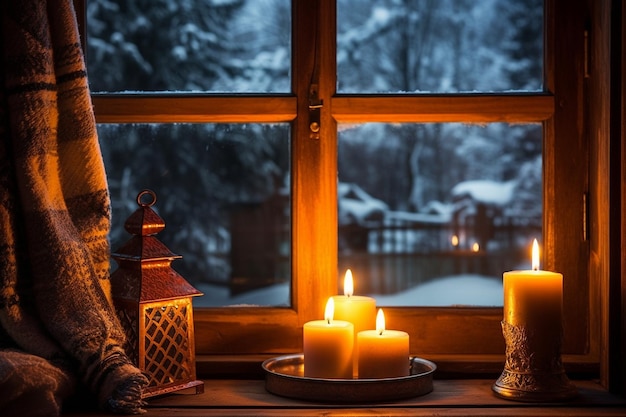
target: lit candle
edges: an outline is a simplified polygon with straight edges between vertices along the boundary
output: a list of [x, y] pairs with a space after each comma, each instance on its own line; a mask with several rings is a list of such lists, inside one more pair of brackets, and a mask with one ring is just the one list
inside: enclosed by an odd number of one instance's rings
[[[352, 273], [349, 268], [344, 275], [344, 296], [339, 295], [333, 296], [335, 307], [334, 317], [339, 320], [344, 320], [350, 322], [354, 325], [354, 331], [355, 345], [358, 332], [365, 330], [372, 329], [376, 319], [376, 302], [374, 298], [365, 296], [357, 296], [353, 295], [354, 291], [354, 282]], [[356, 359], [355, 355], [354, 362], [354, 371], [357, 372]]]
[[562, 309], [562, 274], [554, 272], [539, 270], [539, 248], [536, 240], [534, 240], [532, 251], [532, 270], [505, 272], [503, 276], [504, 280], [504, 320], [511, 325], [528, 325], [544, 327], [550, 327], [556, 330], [560, 330]]
[[504, 317], [502, 328], [506, 346], [504, 370], [491, 389], [501, 398], [523, 401], [557, 401], [573, 398], [577, 392], [576, 387], [570, 383], [565, 373], [561, 359], [562, 325], [562, 292], [563, 278], [561, 273], [539, 270], [539, 246], [534, 239], [532, 253], [532, 269], [525, 271], [512, 271], [503, 273], [504, 295]]
[[344, 275], [344, 296], [338, 295], [332, 297], [335, 305], [334, 318], [340, 320], [344, 320], [353, 323], [355, 331], [355, 336], [359, 331], [371, 329], [376, 319], [376, 302], [374, 298], [365, 296], [357, 296], [353, 295], [354, 289], [354, 283], [352, 273], [349, 268]]
[[326, 305], [324, 320], [309, 321], [303, 325], [303, 336], [304, 376], [316, 378], [338, 378], [351, 379], [353, 374], [354, 325], [346, 321], [333, 319], [334, 311], [334, 300], [330, 297]]
[[517, 328], [524, 328], [533, 333], [533, 339], [539, 342], [533, 347], [533, 354], [538, 362], [551, 360], [554, 355], [554, 350], [558, 348], [562, 331], [562, 290], [563, 278], [561, 273], [539, 270], [539, 248], [536, 240], [534, 240], [532, 251], [532, 270], [512, 271], [503, 273], [504, 305], [504, 321], [508, 324]]
[[401, 331], [385, 329], [385, 320], [383, 310], [379, 309], [376, 320], [376, 330], [368, 330], [359, 332], [357, 336], [358, 374], [360, 379], [401, 377], [409, 375], [409, 337], [408, 333]]

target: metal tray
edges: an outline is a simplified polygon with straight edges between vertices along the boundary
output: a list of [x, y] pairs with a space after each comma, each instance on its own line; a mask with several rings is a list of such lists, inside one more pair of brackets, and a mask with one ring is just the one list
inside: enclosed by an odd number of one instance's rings
[[307, 377], [303, 376], [304, 361], [303, 354], [292, 354], [269, 359], [263, 362], [262, 366], [265, 372], [265, 387], [267, 391], [273, 394], [286, 397], [318, 402], [351, 404], [377, 403], [412, 398], [427, 394], [433, 390], [433, 374], [437, 366], [431, 361], [415, 357], [409, 357], [411, 371], [409, 376], [379, 379], [328, 379]]

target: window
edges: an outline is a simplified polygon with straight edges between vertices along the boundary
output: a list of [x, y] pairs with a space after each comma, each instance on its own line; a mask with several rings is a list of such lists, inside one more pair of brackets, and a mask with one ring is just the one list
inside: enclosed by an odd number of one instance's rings
[[448, 123], [411, 124], [366, 123], [338, 130], [338, 174], [339, 272], [350, 268], [358, 281], [359, 294], [372, 295], [381, 306], [503, 306], [502, 271], [530, 268], [529, 243], [542, 236], [542, 129], [540, 123], [517, 125], [490, 123], [486, 125]]
[[[345, 88], [341, 78], [353, 70], [337, 66], [337, 16], [342, 12], [335, 0], [293, 1], [290, 6], [282, 17], [291, 16], [290, 51], [269, 49], [263, 61], [250, 64], [250, 72], [257, 65], [291, 61], [287, 82], [269, 86], [262, 91], [233, 91], [227, 84], [207, 90], [202, 77], [192, 80], [182, 75], [176, 91], [162, 91], [160, 86], [120, 85], [118, 92], [94, 92], [93, 99], [102, 140], [110, 133], [114, 140], [130, 139], [129, 129], [135, 132], [180, 129], [206, 129], [216, 132], [247, 128], [259, 132], [275, 128], [288, 142], [289, 160], [271, 159], [282, 169], [288, 169], [289, 198], [291, 286], [288, 306], [242, 306], [195, 308], [197, 355], [273, 354], [300, 351], [302, 323], [322, 316], [325, 298], [338, 292], [338, 252], [338, 153], [344, 127], [357, 125], [356, 129], [366, 129], [373, 124], [448, 126], [459, 123], [471, 126], [497, 123], [541, 132], [544, 266], [548, 269], [557, 270], [565, 275], [565, 330], [564, 351], [572, 361], [588, 362], [589, 292], [587, 277], [587, 246], [583, 232], [586, 154], [583, 138], [571, 121], [579, 116], [577, 90], [570, 86], [583, 84], [569, 69], [581, 55], [581, 46], [559, 36], [559, 25], [566, 24], [554, 17], [568, 8], [552, 0], [545, 0], [544, 66], [539, 84], [494, 86], [494, 91], [473, 93], [477, 85], [448, 85], [421, 88], [398, 87], [392, 93], [375, 87], [371, 92]], [[504, 345], [500, 329], [501, 307], [391, 307], [385, 311], [389, 322], [411, 334], [411, 353], [431, 358], [442, 364], [472, 361], [472, 370], [484, 370], [501, 360]], [[232, 46], [191, 29], [182, 35], [200, 56], [210, 44]], [[91, 83], [97, 86], [98, 70], [88, 67]], [[228, 25], [226, 35], [244, 39], [251, 34], [227, 32], [234, 29]], [[319, 116], [319, 136], [310, 130], [310, 124]], [[175, 66], [170, 70], [185, 75], [188, 69]], [[137, 21], [139, 39], [143, 25], [156, 22]], [[284, 143], [276, 147], [276, 155], [286, 152]], [[480, 79], [481, 61], [475, 65]], [[151, 1], [141, 7], [155, 7]], [[87, 21], [88, 26], [104, 23]], [[147, 77], [136, 76], [137, 83]], [[181, 133], [175, 141], [186, 139]], [[119, 2], [137, 5], [142, 2]]]

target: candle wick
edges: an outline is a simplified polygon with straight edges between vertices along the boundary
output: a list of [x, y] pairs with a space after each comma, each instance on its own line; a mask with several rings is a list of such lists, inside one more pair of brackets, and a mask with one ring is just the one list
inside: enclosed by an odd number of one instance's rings
[[379, 332], [379, 335], [382, 336], [382, 335], [384, 331], [384, 330], [381, 329]]
[[330, 326], [331, 322], [331, 319], [329, 318], [328, 317], [327, 322]]
[[535, 265], [535, 266], [532, 267], [533, 272], [534, 271], [538, 271], [539, 269], [539, 267]]

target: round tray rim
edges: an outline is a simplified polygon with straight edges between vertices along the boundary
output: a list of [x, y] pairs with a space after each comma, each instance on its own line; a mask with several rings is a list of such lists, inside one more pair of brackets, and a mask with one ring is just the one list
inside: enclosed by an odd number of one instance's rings
[[289, 354], [265, 360], [262, 364], [266, 377], [266, 391], [281, 396], [312, 401], [332, 403], [363, 403], [384, 402], [407, 399], [427, 394], [433, 390], [433, 374], [437, 368], [434, 362], [414, 356], [408, 357], [411, 367], [411, 375], [398, 377], [375, 379], [337, 379], [305, 377], [284, 372], [281, 366], [298, 365], [303, 364], [303, 354]]

